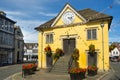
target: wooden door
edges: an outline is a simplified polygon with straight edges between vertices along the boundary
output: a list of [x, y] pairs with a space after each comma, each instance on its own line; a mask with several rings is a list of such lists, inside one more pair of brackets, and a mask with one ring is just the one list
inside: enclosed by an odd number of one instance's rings
[[73, 53], [74, 48], [75, 50], [76, 42], [74, 38], [70, 38], [72, 39], [63, 39], [63, 50], [66, 56], [67, 55], [71, 55], [69, 54]]

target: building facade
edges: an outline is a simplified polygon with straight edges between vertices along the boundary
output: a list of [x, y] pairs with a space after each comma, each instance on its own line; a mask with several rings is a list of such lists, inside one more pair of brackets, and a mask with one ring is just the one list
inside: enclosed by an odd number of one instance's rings
[[12, 64], [13, 62], [14, 57], [13, 59], [14, 50], [14, 25], [16, 22], [12, 20], [7, 17], [6, 18], [6, 13], [5, 13], [2, 11], [0, 11], [0, 65], [8, 64]]
[[23, 34], [19, 26], [14, 26], [14, 31], [15, 37], [14, 35], [15, 39], [15, 43], [14, 56], [14, 63], [22, 63], [23, 62], [24, 50], [24, 45]]
[[115, 47], [110, 53], [110, 57], [119, 57], [120, 55], [120, 48], [119, 50], [120, 46], [119, 48], [117, 47]]
[[38, 57], [38, 43], [25, 43], [24, 46], [24, 61], [37, 61]]
[[68, 4], [65, 5], [65, 6], [57, 16], [49, 21], [35, 28], [38, 32], [39, 30], [38, 37], [38, 41], [39, 39], [38, 45], [39, 43], [38, 52], [38, 66], [41, 68], [47, 68], [47, 57], [45, 53], [44, 48], [48, 45], [51, 47], [53, 54], [57, 48], [63, 49], [64, 52], [66, 56], [71, 55], [71, 54], [76, 47], [79, 51], [79, 56], [80, 54], [79, 61], [79, 67], [83, 68], [87, 68], [88, 65], [89, 67], [90, 60], [89, 53], [88, 55], [89, 49], [89, 45], [93, 44], [94, 46], [95, 44], [95, 49], [96, 55], [94, 59], [92, 60], [96, 63], [94, 63], [98, 68], [99, 71], [108, 70], [109, 70], [109, 42], [108, 33], [112, 19], [112, 16], [107, 15], [90, 9], [86, 9], [78, 11], [77, 11], [72, 7]]
[[110, 57], [120, 57], [120, 43], [116, 42], [114, 42], [110, 45], [114, 45], [114, 47], [110, 52]]

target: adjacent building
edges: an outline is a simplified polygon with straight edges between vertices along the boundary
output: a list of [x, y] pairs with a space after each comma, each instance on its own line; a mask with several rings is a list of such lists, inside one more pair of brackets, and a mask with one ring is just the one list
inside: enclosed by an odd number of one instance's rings
[[110, 44], [115, 46], [113, 50], [110, 51], [110, 57], [120, 57], [120, 43], [116, 42], [115, 41], [114, 43]]
[[[87, 66], [89, 66], [91, 60], [95, 63], [92, 63], [98, 67], [98, 71], [102, 71], [104, 70], [108, 71], [110, 67], [109, 66], [109, 41], [108, 34], [110, 27], [112, 19], [112, 16], [106, 15], [108, 14], [101, 13], [91, 9], [85, 9], [77, 11], [77, 10], [72, 7], [71, 6], [70, 4], [66, 4], [65, 6], [58, 15], [54, 18], [39, 26], [35, 28], [38, 32], [39, 30], [38, 37], [39, 37], [38, 40], [39, 40], [38, 45], [39, 43], [38, 52], [38, 64], [39, 68], [48, 68], [48, 67], [47, 63], [49, 62], [48, 58], [45, 53], [44, 48], [49, 45], [51, 47], [53, 54], [57, 48], [63, 49], [65, 56], [64, 57], [71, 55], [71, 54], [76, 47], [79, 51], [80, 56], [79, 59], [79, 67], [83, 68], [87, 68]], [[94, 57], [90, 57], [89, 52], [89, 45], [91, 45], [91, 44], [95, 45], [95, 51], [96, 53]], [[68, 64], [67, 62], [66, 64]]]
[[0, 65], [7, 64], [12, 64], [13, 63], [14, 55], [14, 26], [16, 22], [11, 19], [10, 20], [7, 16], [6, 18], [6, 13], [5, 13], [2, 11], [0, 11]]
[[15, 41], [13, 42], [15, 42], [14, 55], [14, 63], [19, 63], [23, 62], [24, 50], [24, 45], [23, 34], [21, 30], [20, 26], [14, 26], [14, 32], [15, 36], [13, 37], [15, 37]]
[[38, 57], [38, 43], [24, 43], [24, 61], [37, 61]]

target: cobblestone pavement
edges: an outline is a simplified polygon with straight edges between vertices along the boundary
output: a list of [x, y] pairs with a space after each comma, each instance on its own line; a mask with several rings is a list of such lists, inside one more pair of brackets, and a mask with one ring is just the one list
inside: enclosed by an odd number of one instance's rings
[[[70, 78], [69, 74], [64, 74], [66, 75], [60, 74], [62, 75], [54, 74], [46, 73], [46, 72], [39, 70], [41, 71], [36, 71], [35, 74], [29, 75], [24, 78], [23, 79], [21, 73], [19, 73], [13, 76], [12, 77], [13, 80], [70, 80]], [[104, 73], [99, 73], [95, 76], [91, 77], [86, 75], [86, 78], [83, 80], [99, 80], [100, 77], [104, 75]]]
[[110, 63], [113, 70], [113, 75], [110, 76], [112, 77], [108, 80], [120, 80], [120, 62], [112, 62]]
[[17, 65], [12, 65], [0, 67], [0, 80], [3, 80], [8, 77], [12, 75], [21, 71], [21, 64], [15, 64]]
[[[62, 75], [64, 74], [59, 75], [54, 73], [55, 74], [51, 73], [52, 74], [48, 73], [47, 73], [43, 70], [38, 70], [40, 71], [36, 71], [35, 74], [29, 75], [24, 78], [22, 78], [22, 76], [21, 72], [19, 73], [17, 73], [13, 75], [10, 77], [8, 77], [10, 78], [6, 80], [70, 80], [70, 78], [69, 74]], [[119, 76], [120, 78], [120, 73], [119, 75], [120, 71], [120, 68], [119, 70], [120, 66], [120, 62], [114, 62], [110, 63], [111, 65], [111, 70], [108, 72], [99, 73], [95, 76], [91, 77], [86, 75], [86, 78], [83, 80], [120, 80]]]
[[17, 76], [13, 76], [15, 80], [19, 80], [17, 79], [22, 80], [70, 80], [69, 77], [69, 75], [59, 75], [47, 73], [43, 71], [36, 71], [35, 74], [29, 75], [24, 78], [23, 79], [21, 74], [20, 72]]

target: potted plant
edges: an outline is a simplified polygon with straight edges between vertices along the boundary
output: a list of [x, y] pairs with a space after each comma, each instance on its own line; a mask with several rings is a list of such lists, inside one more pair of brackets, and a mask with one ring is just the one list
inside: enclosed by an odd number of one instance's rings
[[58, 59], [64, 55], [64, 53], [62, 49], [57, 48], [54, 55], [54, 59]]
[[68, 73], [70, 73], [70, 76], [71, 80], [80, 80], [84, 78], [85, 78], [85, 74], [86, 70], [87, 69], [79, 68], [79, 62], [78, 64], [79, 56], [79, 51], [76, 47], [71, 55], [71, 57], [69, 61], [68, 69]]
[[73, 61], [74, 60], [76, 61], [79, 60], [79, 50], [78, 49], [74, 49], [73, 53], [72, 54]]
[[70, 75], [71, 80], [81, 80], [85, 78], [86, 68], [70, 68], [72, 69], [68, 69], [68, 72]]
[[23, 76], [31, 74], [35, 73], [33, 72], [37, 70], [37, 64], [33, 63], [29, 64], [23, 64], [22, 67], [22, 74]]
[[79, 67], [79, 63], [77, 62], [79, 59], [79, 50], [75, 48], [72, 54], [71, 55], [70, 59], [68, 63], [68, 68], [74, 68]]
[[89, 56], [94, 56], [95, 50], [95, 45], [91, 44], [89, 46], [89, 52], [87, 52], [91, 55]]
[[50, 46], [48, 44], [47, 48], [46, 46], [44, 50], [47, 56], [50, 57], [52, 56], [52, 51]]
[[37, 64], [33, 63], [33, 65], [32, 70], [35, 71], [37, 70]]
[[92, 65], [93, 66], [88, 66], [87, 71], [88, 71], [88, 75], [91, 76], [93, 76], [97, 74], [97, 72], [98, 68], [96, 66]]
[[32, 64], [23, 64], [22, 67], [22, 71], [23, 75], [32, 74], [33, 72], [32, 68], [33, 68], [34, 65]]

